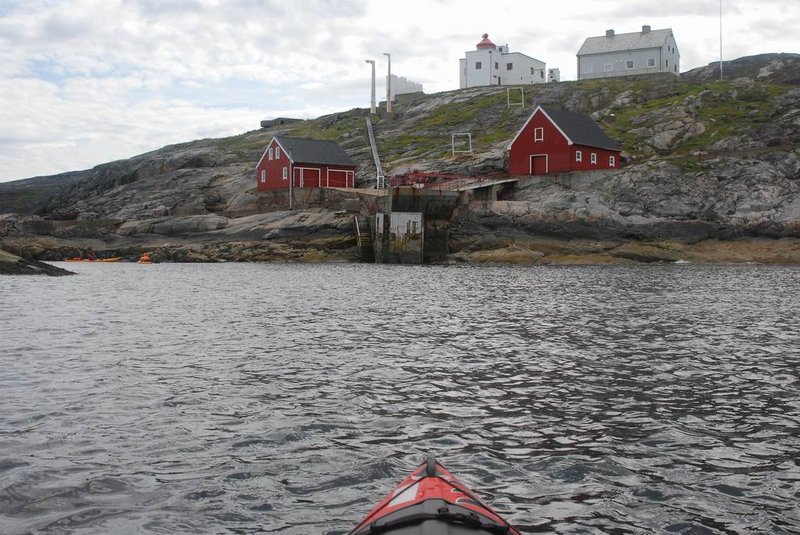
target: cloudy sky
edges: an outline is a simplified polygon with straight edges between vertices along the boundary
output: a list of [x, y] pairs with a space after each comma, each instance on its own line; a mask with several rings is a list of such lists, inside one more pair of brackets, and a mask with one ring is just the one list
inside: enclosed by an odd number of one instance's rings
[[[586, 37], [603, 35], [611, 27], [618, 33], [638, 31], [647, 23], [654, 29], [672, 28], [681, 54], [681, 72], [719, 60], [720, 0], [565, 0], [554, 2], [523, 0], [245, 0], [0, 0], [0, 182], [81, 169], [184, 141], [237, 134], [256, 129], [262, 119], [284, 116], [314, 118], [327, 113], [369, 106], [371, 70], [365, 59], [376, 59], [379, 80], [378, 95], [384, 94], [385, 52], [392, 53], [392, 72], [423, 84], [426, 93], [458, 89], [458, 60], [475, 47], [484, 32], [495, 42], [546, 62], [548, 68], [560, 68], [562, 80], [576, 80], [576, 52]], [[769, 52], [800, 52], [800, 2], [796, 0], [722, 0], [723, 59]]]

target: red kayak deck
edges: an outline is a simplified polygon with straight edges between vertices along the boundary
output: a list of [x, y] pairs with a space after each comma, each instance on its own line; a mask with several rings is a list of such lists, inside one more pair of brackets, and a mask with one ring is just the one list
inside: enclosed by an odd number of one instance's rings
[[482, 501], [460, 480], [435, 461], [432, 455], [397, 486], [370, 511], [362, 522], [349, 535], [385, 534], [396, 535], [473, 535], [496, 534], [520, 535], [519, 532]]

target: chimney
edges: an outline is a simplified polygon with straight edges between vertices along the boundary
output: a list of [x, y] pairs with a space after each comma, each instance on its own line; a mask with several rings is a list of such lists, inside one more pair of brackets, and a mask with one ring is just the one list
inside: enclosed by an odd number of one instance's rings
[[606, 37], [609, 38], [613, 37], [614, 35], [614, 31], [613, 29], [610, 29], [606, 30]]
[[647, 25], [643, 25], [642, 28], [642, 33], [645, 34], [650, 32], [651, 30], [651, 26]]

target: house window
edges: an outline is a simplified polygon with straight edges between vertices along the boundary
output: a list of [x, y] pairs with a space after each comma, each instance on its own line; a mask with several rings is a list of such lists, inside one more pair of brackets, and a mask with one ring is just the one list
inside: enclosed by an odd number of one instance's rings
[[667, 67], [669, 66], [669, 62], [668, 60], [669, 59], [665, 60], [665, 66]]
[[626, 69], [634, 69], [634, 60], [627, 60], [626, 63]]
[[615, 168], [615, 157], [613, 156], [609, 156], [609, 167], [611, 168]]
[[275, 147], [275, 160], [280, 159], [280, 149], [279, 147]]
[[261, 178], [260, 176], [261, 183], [265, 183], [266, 181], [266, 170], [262, 170], [261, 173]]
[[482, 68], [482, 62], [478, 61], [475, 64], [475, 69], [477, 70], [481, 70]]
[[578, 150], [577, 150], [575, 154], [576, 162], [580, 163], [582, 160], [582, 151]]
[[597, 154], [595, 153], [591, 153], [591, 164], [597, 164]]
[[608, 63], [604, 64], [604, 72], [612, 72], [614, 67], [613, 63]]
[[542, 127], [538, 127], [534, 129], [534, 141], [543, 141], [543, 129]]
[[647, 66], [650, 67], [654, 67], [656, 66], [656, 62], [655, 58], [648, 58], [647, 62]]
[[499, 64], [500, 63], [496, 62], [494, 64], [494, 69], [497, 70], [499, 69]]
[[532, 66], [530, 70], [531, 71], [531, 75], [534, 75], [535, 74], [535, 70]]
[[508, 71], [513, 70], [513, 63], [507, 63], [506, 68]]
[[583, 73], [585, 74], [589, 74], [593, 72], [592, 64], [584, 64], [583, 67]]
[[283, 167], [283, 177], [282, 175], [283, 180], [287, 180], [288, 178], [288, 169], [287, 167]]
[[273, 149], [271, 146], [268, 151], [268, 158], [269, 160], [273, 160], [273, 153], [274, 155]]

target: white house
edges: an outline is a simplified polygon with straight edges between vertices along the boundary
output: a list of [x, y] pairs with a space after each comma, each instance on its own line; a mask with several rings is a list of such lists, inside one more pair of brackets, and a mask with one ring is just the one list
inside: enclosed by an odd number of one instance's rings
[[651, 30], [650, 26], [645, 25], [640, 32], [616, 34], [613, 29], [607, 30], [605, 36], [587, 38], [577, 53], [578, 73], [578, 80], [643, 74], [669, 72], [677, 76], [680, 72], [680, 55], [671, 29]]
[[545, 63], [521, 53], [509, 51], [508, 45], [497, 46], [488, 38], [488, 34], [483, 34], [483, 39], [476, 45], [476, 49], [465, 53], [465, 58], [460, 59], [460, 88], [495, 85], [507, 86], [525, 84], [545, 83]]
[[391, 76], [391, 92], [392, 100], [395, 101], [397, 96], [398, 95], [414, 93], [423, 93], [423, 85], [403, 77], [399, 77], [393, 73]]

